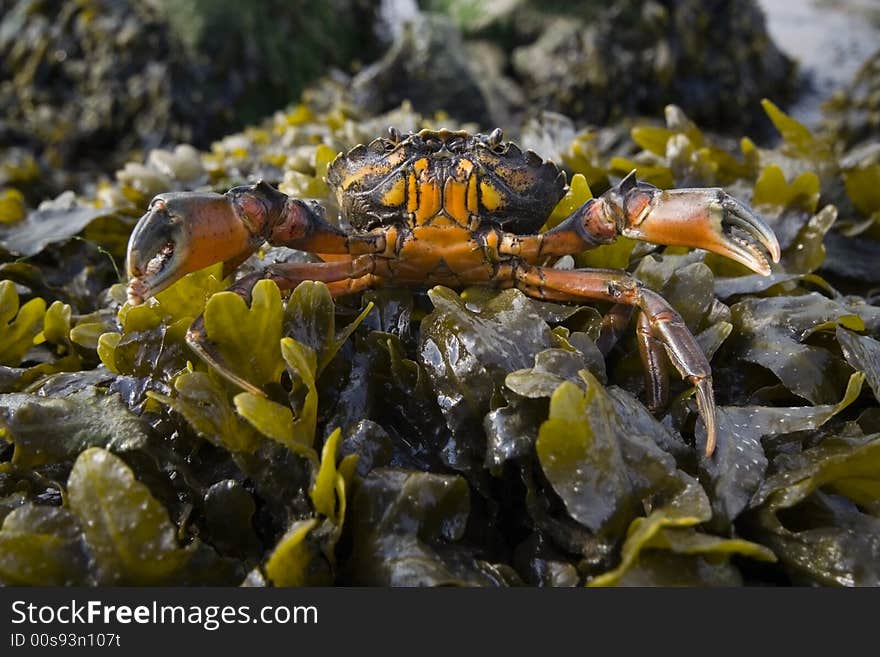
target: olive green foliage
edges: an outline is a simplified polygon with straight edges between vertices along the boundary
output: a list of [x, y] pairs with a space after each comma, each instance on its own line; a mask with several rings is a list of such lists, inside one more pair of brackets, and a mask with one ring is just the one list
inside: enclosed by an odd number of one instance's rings
[[834, 135], [836, 141], [846, 146], [869, 145], [880, 127], [880, 52], [879, 48], [863, 63], [850, 83], [843, 89], [837, 92], [825, 103], [824, 126], [827, 131]]
[[[310, 100], [214, 144], [208, 153], [188, 148], [152, 152], [143, 164], [131, 163], [92, 196], [57, 200], [0, 230], [9, 255], [0, 266], [0, 356], [0, 581], [7, 584], [446, 585], [880, 585], [880, 401], [880, 310], [864, 295], [877, 273], [861, 263], [878, 232], [873, 166], [854, 165], [830, 138], [807, 130], [768, 102], [763, 107], [780, 134], [780, 146], [768, 150], [745, 138], [730, 144], [703, 132], [678, 108], [668, 107], [664, 125], [645, 123], [613, 141], [594, 130], [575, 131], [562, 122], [529, 124], [522, 137], [543, 143], [570, 170], [570, 189], [546, 223], [548, 228], [631, 170], [661, 186], [721, 186], [760, 211], [781, 238], [782, 258], [769, 277], [757, 276], [722, 258], [680, 248], [655, 249], [626, 239], [574, 257], [574, 266], [626, 268], [675, 306], [712, 363], [718, 406], [718, 446], [712, 458], [703, 456], [706, 436], [689, 384], [673, 379], [669, 406], [652, 414], [642, 402], [642, 368], [631, 325], [610, 349], [601, 338], [604, 307], [538, 302], [515, 290], [383, 289], [334, 300], [325, 284], [305, 282], [284, 295], [270, 280], [258, 283], [248, 301], [228, 290], [218, 265], [189, 275], [141, 306], [129, 306], [113, 266], [133, 222], [155, 192], [209, 186], [221, 190], [244, 179], [266, 178], [288, 193], [322, 200], [334, 221], [336, 208], [322, 177], [334, 153], [375, 137], [389, 122], [405, 130], [439, 125], [404, 106], [381, 117], [359, 117], [316, 93]], [[200, 316], [213, 353], [253, 389], [243, 390], [200, 359], [186, 343], [187, 328]], [[269, 262], [311, 257], [274, 247], [259, 253], [240, 269], [251, 273]], [[17, 228], [28, 223], [54, 227], [34, 234]]]
[[7, 365], [18, 365], [31, 346], [39, 330], [40, 323], [45, 314], [46, 307], [45, 300], [38, 298], [32, 299], [20, 307], [18, 294], [13, 283], [9, 281], [2, 281], [0, 285], [0, 330], [2, 334], [0, 338], [0, 363]]

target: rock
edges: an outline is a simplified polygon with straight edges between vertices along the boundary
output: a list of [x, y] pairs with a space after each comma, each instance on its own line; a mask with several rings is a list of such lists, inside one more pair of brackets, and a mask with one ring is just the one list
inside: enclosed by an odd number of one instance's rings
[[768, 127], [759, 102], [765, 95], [783, 103], [794, 90], [794, 64], [774, 46], [766, 31], [763, 14], [753, 0], [734, 3], [722, 1], [671, 0], [667, 2], [623, 0], [606, 9], [593, 20], [581, 16], [556, 17], [535, 42], [515, 49], [511, 62], [532, 104], [599, 125], [626, 115], [656, 115], [667, 104], [675, 102], [701, 125], [730, 131], [749, 130]]
[[387, 111], [408, 100], [416, 111], [429, 115], [441, 109], [457, 119], [487, 125], [492, 123], [488, 102], [469, 63], [460, 33], [449, 18], [434, 14], [416, 14], [411, 20], [405, 22], [399, 35], [384, 56], [357, 74], [351, 83], [352, 97], [358, 107], [368, 114], [376, 114]]
[[154, 148], [185, 142], [204, 147], [224, 133], [257, 120], [297, 99], [305, 86], [332, 66], [348, 67], [351, 61], [374, 58], [373, 4], [362, 0], [339, 0], [307, 4], [295, 12], [283, 0], [257, 0], [251, 3], [208, 3], [201, 0], [158, 0], [146, 3], [129, 0], [95, 0], [91, 2], [65, 2], [61, 0], [0, 0], [0, 184], [19, 184], [32, 204], [114, 170]]
[[862, 151], [873, 141], [880, 140], [880, 50], [877, 50], [860, 68], [846, 89], [835, 94], [825, 105], [825, 127], [838, 139], [842, 141], [848, 146], [862, 144]]

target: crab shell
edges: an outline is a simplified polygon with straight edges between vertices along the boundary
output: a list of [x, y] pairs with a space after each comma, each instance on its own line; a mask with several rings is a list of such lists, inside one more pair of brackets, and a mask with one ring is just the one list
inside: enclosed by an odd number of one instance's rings
[[357, 230], [364, 231], [387, 225], [421, 226], [431, 222], [441, 213], [461, 226], [473, 228], [482, 223], [492, 224], [515, 233], [535, 232], [541, 227], [565, 192], [566, 176], [554, 163], [543, 159], [531, 150], [523, 151], [513, 143], [501, 141], [500, 130], [487, 135], [445, 130], [425, 130], [402, 137], [392, 129], [390, 138], [376, 139], [368, 145], [360, 145], [335, 159], [328, 169], [327, 182], [335, 192], [343, 217]]

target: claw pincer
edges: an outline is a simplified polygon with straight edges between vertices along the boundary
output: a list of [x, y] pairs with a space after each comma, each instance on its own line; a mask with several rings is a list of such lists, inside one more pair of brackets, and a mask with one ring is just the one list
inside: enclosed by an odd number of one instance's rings
[[166, 288], [184, 275], [219, 262], [224, 262], [224, 275], [228, 274], [259, 248], [284, 221], [291, 214], [287, 196], [264, 182], [232, 188], [226, 194], [181, 192], [161, 194], [155, 197], [146, 213], [137, 224], [129, 240], [126, 266], [129, 278], [128, 294], [129, 302], [136, 305]]
[[643, 183], [636, 183], [631, 174], [617, 186], [610, 198], [620, 204], [624, 222], [621, 234], [635, 239], [664, 245], [697, 247], [719, 254], [739, 262], [759, 274], [768, 275], [771, 268], [763, 251], [768, 252], [774, 263], [779, 261], [780, 249], [776, 236], [763, 220], [744, 205], [719, 188], [706, 188], [661, 190]]
[[166, 288], [182, 276], [215, 263], [232, 259], [246, 251], [253, 239], [249, 229], [238, 219], [228, 196], [209, 193], [170, 193], [157, 196], [152, 202], [148, 211], [140, 220], [130, 238], [127, 259], [127, 270], [130, 277], [128, 292], [130, 302], [135, 305]]

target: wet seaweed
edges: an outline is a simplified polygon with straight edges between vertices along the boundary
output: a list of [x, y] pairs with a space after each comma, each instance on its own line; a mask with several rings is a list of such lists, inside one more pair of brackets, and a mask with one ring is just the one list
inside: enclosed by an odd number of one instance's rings
[[[306, 93], [303, 102], [199, 151], [189, 146], [153, 151], [89, 194], [63, 196], [34, 208], [11, 186], [0, 197], [2, 260], [0, 273], [0, 510], [0, 581], [6, 584], [485, 585], [605, 585], [876, 584], [880, 527], [880, 466], [877, 461], [880, 313], [869, 290], [877, 274], [858, 262], [877, 240], [876, 163], [856, 158], [827, 132], [813, 133], [767, 101], [763, 108], [781, 138], [774, 149], [706, 134], [677, 107], [667, 107], [664, 123], [641, 122], [630, 129], [575, 129], [571, 120], [544, 115], [523, 127], [523, 139], [542, 145], [568, 169], [571, 185], [546, 227], [630, 171], [661, 186], [718, 185], [759, 210], [779, 235], [784, 255], [767, 278], [700, 251], [652, 248], [626, 240], [579, 255], [566, 266], [626, 268], [675, 305], [712, 362], [719, 405], [719, 441], [714, 457], [701, 456], [706, 436], [688, 385], [674, 382], [670, 406], [653, 413], [646, 406], [635, 337], [627, 330], [605, 355], [598, 345], [603, 308], [538, 302], [515, 290], [378, 290], [334, 301], [323, 283], [304, 282], [285, 298], [272, 281], [259, 282], [249, 302], [225, 290], [235, 278], [216, 267], [192, 274], [139, 307], [128, 305], [117, 272], [129, 231], [157, 191], [214, 189], [265, 179], [290, 194], [322, 201], [332, 222], [338, 213], [323, 177], [334, 154], [380, 134], [383, 128], [460, 127], [442, 115], [422, 115], [406, 103], [383, 115], [366, 115], [339, 100], [329, 82]], [[235, 374], [265, 392], [243, 392], [188, 349], [185, 331], [202, 312], [207, 336]], [[275, 247], [261, 252], [240, 268], [241, 276], [272, 262], [314, 257]]]

